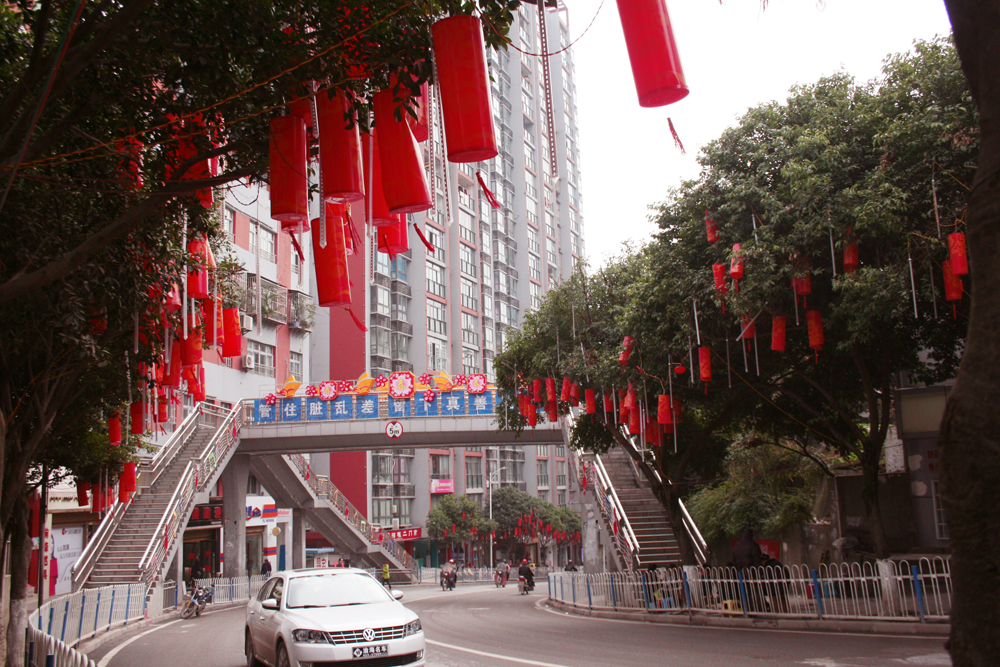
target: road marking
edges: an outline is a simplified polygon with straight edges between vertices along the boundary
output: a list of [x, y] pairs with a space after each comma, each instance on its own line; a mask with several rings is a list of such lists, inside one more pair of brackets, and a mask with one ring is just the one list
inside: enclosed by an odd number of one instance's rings
[[174, 624], [180, 622], [180, 618], [162, 625], [157, 625], [131, 638], [114, 648], [99, 661], [98, 667], [107, 667], [112, 659], [123, 649], [132, 643], [143, 637], [156, 631]]
[[[503, 660], [511, 662], [539, 667], [568, 667], [566, 666], [557, 664], [518, 658], [492, 653], [467, 648], [435, 641], [429, 639], [425, 639], [426, 643], [432, 645], [473, 654], [479, 656]], [[98, 666], [103, 667], [103, 665]]]

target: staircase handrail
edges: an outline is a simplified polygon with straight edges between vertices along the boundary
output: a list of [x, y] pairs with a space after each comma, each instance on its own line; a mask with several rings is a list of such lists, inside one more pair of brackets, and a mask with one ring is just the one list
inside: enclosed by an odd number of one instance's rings
[[184, 444], [197, 427], [198, 421], [202, 411], [207, 404], [201, 403], [191, 411], [169, 437], [165, 443], [157, 450], [149, 464], [149, 487], [153, 484], [166, 467], [173, 459], [177, 452]]
[[[616, 516], [619, 517], [620, 526], [616, 540], [623, 557], [626, 561], [627, 567], [631, 568], [634, 561], [638, 555], [640, 547], [608, 474], [599, 455], [594, 455], [594, 467], [598, 480], [600, 490], [607, 496], [614, 508]], [[597, 496], [606, 519], [610, 522], [610, 517], [605, 506], [605, 499]]]
[[238, 436], [233, 433], [238, 433], [244, 422], [245, 414], [243, 402], [239, 402], [228, 411], [213, 406], [209, 412], [218, 416], [224, 417], [222, 422], [216, 429], [214, 434], [195, 460], [196, 466], [195, 487], [200, 491], [207, 482], [214, 474], [230, 449], [238, 442]]
[[[677, 499], [682, 513], [682, 520], [684, 529], [688, 536], [695, 551], [695, 556], [701, 565], [705, 565], [707, 561], [708, 546], [706, 541], [700, 532], [681, 499]], [[632, 457], [628, 455], [627, 459], [637, 482], [640, 486], [643, 480], [640, 473], [637, 465]], [[654, 467], [653, 473], [658, 482], [662, 485], [663, 479], [658, 470]]]
[[195, 491], [195, 477], [196, 461], [189, 461], [168, 503], [167, 507], [156, 528], [139, 562], [138, 569], [145, 583], [151, 584], [170, 547], [171, 540], [177, 536], [179, 523], [186, 514], [188, 502], [193, 498]]
[[378, 541], [375, 534], [374, 525], [365, 518], [347, 499], [345, 495], [326, 477], [313, 475], [305, 457], [299, 454], [285, 456], [298, 470], [301, 476], [317, 495], [325, 498], [337, 511], [342, 513], [348, 523], [352, 524], [355, 528], [371, 545], [381, 547], [390, 553], [410, 571], [416, 571], [416, 562], [404, 548], [393, 540]]
[[128, 505], [116, 500], [110, 512], [106, 514], [99, 524], [95, 532], [88, 541], [86, 546], [77, 560], [71, 568], [72, 578], [72, 586], [74, 591], [79, 590], [92, 572], [100, 555], [124, 517]]

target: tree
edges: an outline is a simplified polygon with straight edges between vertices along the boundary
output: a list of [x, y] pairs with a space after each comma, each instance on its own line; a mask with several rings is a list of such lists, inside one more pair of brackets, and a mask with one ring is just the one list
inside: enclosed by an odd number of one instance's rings
[[1000, 429], [1000, 418], [994, 402], [1000, 390], [1000, 336], [996, 333], [1000, 314], [1000, 279], [990, 265], [1000, 244], [1000, 181], [996, 178], [1000, 162], [1000, 129], [996, 121], [1000, 108], [1000, 55], [995, 47], [1000, 36], [1000, 6], [979, 0], [945, 0], [958, 53], [972, 95], [979, 112], [980, 149], [977, 168], [970, 188], [966, 229], [969, 243], [972, 285], [968, 335], [954, 390], [949, 395], [940, 435], [942, 458], [942, 498], [949, 527], [954, 598], [949, 650], [956, 667], [989, 665], [1000, 652], [1000, 608], [991, 602], [1000, 594], [1000, 569], [995, 558], [1000, 551], [1000, 509], [994, 499], [995, 480], [1000, 479], [1000, 448], [995, 435]]
[[476, 539], [486, 539], [491, 531], [495, 530], [496, 524], [487, 517], [480, 515], [481, 509], [478, 503], [466, 496], [456, 497], [452, 493], [440, 497], [427, 517], [426, 527], [429, 537], [438, 542], [457, 548]]
[[513, 558], [518, 559], [524, 556], [526, 544], [536, 539], [541, 544], [548, 542], [556, 544], [575, 542], [582, 525], [579, 515], [568, 508], [562, 508], [528, 494], [512, 486], [503, 486], [492, 493], [492, 503], [496, 534], [495, 544]]

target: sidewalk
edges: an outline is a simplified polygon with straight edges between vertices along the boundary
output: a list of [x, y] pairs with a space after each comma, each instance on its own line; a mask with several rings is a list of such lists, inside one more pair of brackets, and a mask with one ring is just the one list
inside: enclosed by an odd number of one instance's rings
[[949, 635], [951, 627], [949, 623], [928, 623], [897, 621], [866, 621], [833, 619], [751, 618], [737, 618], [694, 613], [685, 611], [652, 613], [629, 611], [592, 610], [577, 607], [549, 598], [545, 602], [550, 608], [569, 614], [597, 618], [627, 620], [652, 623], [706, 627], [724, 627], [744, 629], [782, 630], [804, 632], [836, 632], [854, 634], [882, 634], [906, 636], [940, 637], [945, 640]]

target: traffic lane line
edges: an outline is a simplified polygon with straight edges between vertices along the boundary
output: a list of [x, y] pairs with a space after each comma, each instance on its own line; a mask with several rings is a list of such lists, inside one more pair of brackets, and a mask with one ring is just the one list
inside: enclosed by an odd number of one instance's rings
[[467, 653], [479, 656], [538, 667], [571, 667], [555, 663], [544, 662], [514, 657], [472, 649], [428, 639], [425, 639], [426, 644], [448, 649]]
[[[108, 667], [110, 660], [114, 658], [118, 653], [134, 642], [150, 634], [166, 628], [183, 621], [191, 621], [191, 618], [185, 619], [179, 618], [160, 625], [156, 625], [145, 631], [126, 640], [112, 649], [97, 663], [97, 667]], [[237, 606], [227, 608], [203, 611], [202, 616], [227, 612], [240, 608]]]

